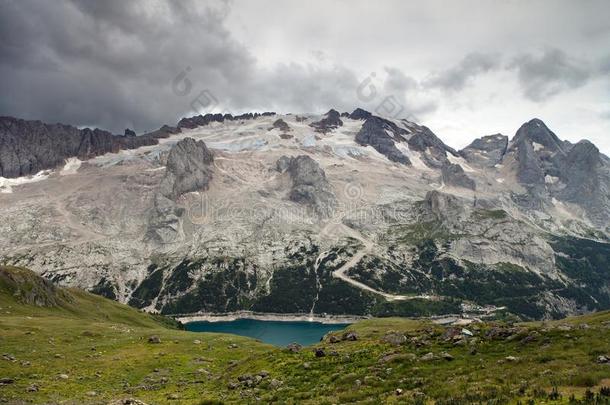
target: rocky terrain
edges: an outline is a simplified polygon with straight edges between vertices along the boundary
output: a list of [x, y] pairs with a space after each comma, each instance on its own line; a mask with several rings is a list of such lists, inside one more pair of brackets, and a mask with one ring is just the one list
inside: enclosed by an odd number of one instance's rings
[[4, 118], [0, 141], [0, 216], [0, 263], [26, 266], [58, 284], [85, 289], [145, 310], [170, 314], [222, 313], [242, 310], [294, 314], [406, 315], [415, 316], [468, 312], [482, 314], [502, 307], [526, 319], [546, 319], [610, 308], [610, 160], [587, 140], [573, 144], [561, 140], [538, 118], [524, 123], [512, 138], [501, 134], [483, 136], [459, 152], [448, 146], [427, 127], [405, 120], [380, 117], [358, 108], [350, 114], [331, 111], [323, 115], [242, 114], [238, 116], [215, 114], [184, 118], [175, 127], [165, 126], [151, 134], [117, 136], [101, 131]]

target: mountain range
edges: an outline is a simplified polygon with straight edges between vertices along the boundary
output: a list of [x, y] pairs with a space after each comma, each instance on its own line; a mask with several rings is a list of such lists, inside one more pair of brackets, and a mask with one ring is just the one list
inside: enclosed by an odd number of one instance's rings
[[503, 308], [526, 319], [549, 319], [610, 308], [610, 159], [588, 140], [573, 144], [558, 137], [538, 118], [524, 123], [512, 138], [501, 134], [482, 136], [460, 151], [448, 146], [427, 127], [406, 120], [379, 116], [359, 108], [347, 114], [332, 109], [325, 114], [210, 114], [181, 119], [178, 123], [140, 136], [129, 130], [120, 136], [107, 131], [0, 117], [0, 263], [27, 267], [60, 285], [78, 287], [148, 311], [175, 315], [221, 313], [241, 311], [319, 315], [391, 315], [424, 316], [453, 313], [483, 313]]

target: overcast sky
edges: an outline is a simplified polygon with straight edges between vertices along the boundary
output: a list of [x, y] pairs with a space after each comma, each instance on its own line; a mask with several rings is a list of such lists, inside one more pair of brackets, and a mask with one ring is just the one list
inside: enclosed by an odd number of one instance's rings
[[173, 1], [0, 0], [0, 114], [87, 126], [97, 126], [121, 133], [126, 126], [142, 133], [166, 123], [175, 124], [180, 117], [211, 111], [239, 113], [249, 111], [324, 112], [332, 107], [348, 112], [359, 106], [391, 116], [406, 117], [428, 126], [450, 146], [463, 147], [476, 137], [500, 132], [512, 136], [523, 122], [538, 116], [564, 140], [589, 139], [610, 155], [610, 1], [407, 1], [298, 0]]

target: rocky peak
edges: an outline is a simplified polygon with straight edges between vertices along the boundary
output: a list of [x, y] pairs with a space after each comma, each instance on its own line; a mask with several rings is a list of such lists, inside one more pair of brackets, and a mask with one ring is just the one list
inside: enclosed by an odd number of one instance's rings
[[412, 129], [413, 133], [408, 140], [408, 144], [411, 149], [422, 153], [422, 158], [429, 167], [440, 168], [448, 164], [447, 153], [450, 153], [455, 156], [458, 156], [457, 152], [452, 148], [448, 146], [431, 131], [428, 127], [416, 125], [412, 125]]
[[458, 152], [466, 161], [472, 164], [484, 167], [492, 167], [501, 162], [508, 146], [508, 136], [499, 134], [484, 136], [475, 140], [469, 145]]
[[542, 120], [535, 118], [523, 124], [518, 130], [512, 142], [513, 145], [518, 146], [525, 142], [533, 145], [536, 152], [546, 149], [547, 151], [552, 153], [557, 152], [564, 152], [563, 143], [545, 124]]
[[325, 133], [337, 128], [343, 125], [343, 121], [340, 118], [340, 113], [334, 109], [330, 109], [324, 116], [320, 121], [314, 122], [309, 125], [317, 131], [315, 132]]
[[350, 119], [357, 120], [365, 120], [371, 116], [372, 114], [369, 112], [365, 110], [360, 108], [356, 108], [349, 116]]
[[382, 154], [386, 156], [389, 160], [407, 165], [411, 164], [409, 158], [402, 153], [396, 146], [396, 142], [404, 142], [407, 140], [402, 136], [408, 132], [398, 127], [393, 123], [380, 117], [370, 115], [365, 121], [355, 138], [356, 142], [362, 145], [369, 145]]

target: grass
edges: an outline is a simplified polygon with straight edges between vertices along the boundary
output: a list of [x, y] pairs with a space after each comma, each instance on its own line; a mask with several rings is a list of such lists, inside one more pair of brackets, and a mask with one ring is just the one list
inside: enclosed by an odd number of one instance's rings
[[[471, 325], [467, 328], [475, 334], [463, 346], [446, 339], [447, 329], [427, 321], [398, 318], [380, 318], [361, 321], [346, 328], [358, 335], [358, 340], [329, 343], [329, 338], [313, 347], [323, 348], [327, 356], [316, 358], [312, 347], [293, 353], [251, 339], [228, 335], [185, 332], [175, 324], [100, 297], [77, 290], [38, 290], [56, 300], [52, 305], [40, 306], [23, 301], [14, 284], [0, 282], [0, 356], [15, 357], [14, 362], [0, 357], [0, 378], [14, 379], [13, 383], [0, 386], [0, 403], [105, 403], [124, 398], [137, 398], [147, 403], [161, 404], [246, 403], [328, 404], [341, 403], [452, 403], [568, 403], [571, 395], [580, 400], [588, 391], [598, 393], [602, 387], [610, 385], [610, 364], [596, 364], [597, 355], [610, 354], [610, 313], [606, 312], [554, 322], [509, 325], [501, 322]], [[248, 387], [238, 381], [239, 376], [256, 374], [264, 370], [270, 373], [258, 385]], [[490, 338], [490, 331], [512, 331], [509, 337]], [[27, 289], [37, 288], [39, 281], [32, 275]], [[161, 338], [159, 345], [147, 342], [151, 334]], [[429, 352], [436, 354], [434, 360], [426, 361], [421, 358]], [[404, 336], [404, 343], [398, 344], [388, 337]], [[452, 362], [439, 357], [443, 351], [452, 355]], [[34, 384], [38, 386], [38, 392], [26, 392]], [[561, 396], [552, 402], [554, 388]], [[19, 269], [0, 269], [9, 272], [26, 271]]]

